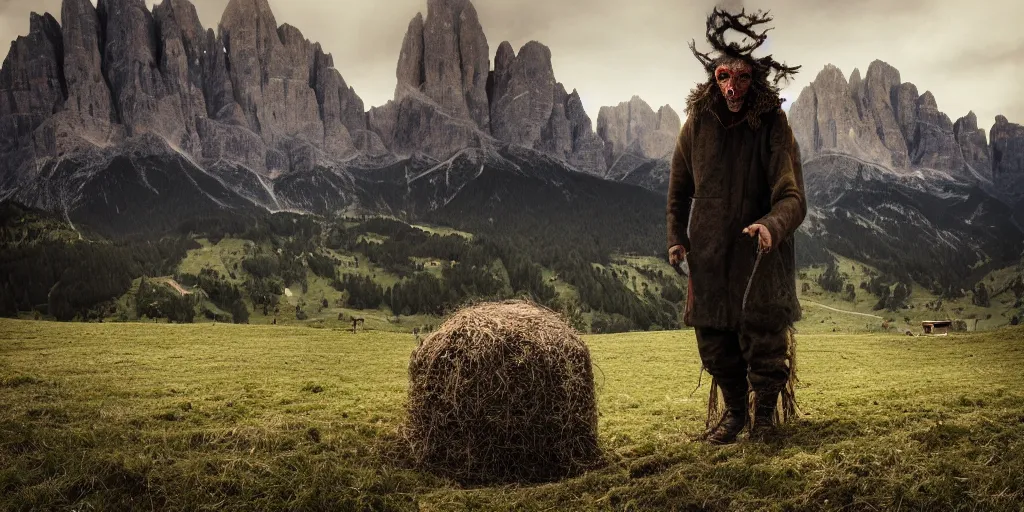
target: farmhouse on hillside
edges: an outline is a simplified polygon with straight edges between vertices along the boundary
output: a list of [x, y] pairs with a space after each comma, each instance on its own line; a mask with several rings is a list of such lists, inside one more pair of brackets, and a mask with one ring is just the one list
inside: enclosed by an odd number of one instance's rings
[[949, 320], [940, 320], [938, 321], [922, 321], [923, 332], [927, 335], [947, 335], [952, 322]]

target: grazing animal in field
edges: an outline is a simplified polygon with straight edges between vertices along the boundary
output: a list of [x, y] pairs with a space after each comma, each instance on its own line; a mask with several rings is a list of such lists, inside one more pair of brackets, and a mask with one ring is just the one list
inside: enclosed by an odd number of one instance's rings
[[354, 334], [357, 330], [357, 325], [360, 325], [364, 323], [364, 319], [362, 318], [353, 318], [352, 321], [352, 326], [353, 332]]

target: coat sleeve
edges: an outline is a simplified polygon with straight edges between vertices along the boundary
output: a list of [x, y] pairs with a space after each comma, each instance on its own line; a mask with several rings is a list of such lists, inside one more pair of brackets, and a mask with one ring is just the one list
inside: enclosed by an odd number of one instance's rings
[[768, 160], [767, 177], [771, 192], [771, 211], [756, 222], [766, 226], [771, 234], [773, 247], [783, 240], [793, 235], [805, 218], [807, 209], [799, 149], [786, 115], [781, 109], [770, 135], [770, 155]]
[[694, 191], [694, 182], [691, 167], [690, 153], [692, 134], [692, 116], [689, 116], [681, 129], [671, 161], [667, 205], [668, 248], [681, 244], [689, 253], [690, 249], [690, 241], [687, 234], [691, 204]]

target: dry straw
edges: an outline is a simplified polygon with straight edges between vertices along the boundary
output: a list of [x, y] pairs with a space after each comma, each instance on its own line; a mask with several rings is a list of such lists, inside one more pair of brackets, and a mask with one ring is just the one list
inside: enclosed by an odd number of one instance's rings
[[539, 482], [573, 475], [592, 466], [599, 458], [595, 388], [589, 350], [576, 332], [556, 312], [530, 302], [518, 300], [475, 304], [455, 312], [413, 352], [409, 369], [410, 380], [408, 417], [404, 432], [416, 462], [423, 468], [466, 483]]

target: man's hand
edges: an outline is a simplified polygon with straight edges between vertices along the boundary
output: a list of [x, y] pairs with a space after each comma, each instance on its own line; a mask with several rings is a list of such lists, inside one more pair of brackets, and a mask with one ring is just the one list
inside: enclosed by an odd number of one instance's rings
[[681, 245], [675, 245], [669, 249], [669, 263], [674, 267], [680, 265], [685, 257], [686, 252], [685, 248]]
[[759, 246], [764, 252], [768, 252], [771, 248], [772, 244], [771, 234], [765, 226], [761, 224], [756, 223], [749, 226], [741, 232], [750, 236], [759, 236]]
[[674, 245], [669, 250], [669, 262], [678, 275], [683, 275], [687, 273], [682, 267], [686, 252], [685, 248], [681, 245]]

